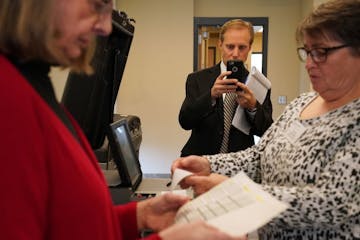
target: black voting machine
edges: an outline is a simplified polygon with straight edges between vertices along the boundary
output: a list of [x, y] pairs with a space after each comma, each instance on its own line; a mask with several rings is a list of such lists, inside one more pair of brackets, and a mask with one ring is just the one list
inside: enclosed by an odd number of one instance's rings
[[98, 37], [94, 57], [91, 63], [94, 70], [92, 75], [79, 74], [74, 72], [70, 72], [66, 83], [61, 101], [78, 122], [85, 133], [100, 163], [101, 162], [108, 162], [111, 157], [106, 136], [110, 123], [121, 118], [127, 118], [133, 142], [137, 153], [139, 152], [140, 145], [142, 137], [140, 119], [136, 116], [130, 116], [114, 114], [114, 107], [132, 41], [134, 32], [134, 20], [128, 18], [126, 13], [113, 10], [112, 15], [112, 33], [106, 37]]

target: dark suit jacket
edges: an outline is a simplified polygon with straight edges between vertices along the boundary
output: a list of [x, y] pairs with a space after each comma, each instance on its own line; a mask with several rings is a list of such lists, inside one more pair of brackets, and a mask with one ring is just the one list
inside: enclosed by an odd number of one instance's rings
[[[220, 74], [220, 64], [188, 75], [186, 83], [186, 96], [179, 113], [179, 122], [182, 128], [186, 130], [192, 130], [191, 136], [181, 151], [181, 156], [215, 154], [219, 152], [223, 137], [224, 116], [223, 111], [223, 98], [221, 97], [216, 100], [216, 103], [213, 107], [211, 97], [211, 89], [216, 79]], [[270, 99], [270, 89], [262, 106], [257, 101], [257, 111], [252, 121], [245, 109], [247, 118], [251, 126], [250, 134], [249, 136], [232, 126], [230, 131], [228, 152], [232, 152], [248, 148], [254, 144], [253, 135], [262, 136], [263, 134], [272, 123], [272, 105]]]

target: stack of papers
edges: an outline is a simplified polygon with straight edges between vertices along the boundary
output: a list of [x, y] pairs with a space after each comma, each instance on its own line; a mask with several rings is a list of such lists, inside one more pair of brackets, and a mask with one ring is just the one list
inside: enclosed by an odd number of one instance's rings
[[246, 84], [248, 88], [252, 90], [258, 102], [261, 104], [264, 102], [266, 95], [268, 90], [271, 89], [271, 82], [259, 71], [258, 71], [256, 67], [253, 67], [250, 72]]
[[186, 223], [198, 220], [203, 220], [217, 228], [233, 236], [241, 236], [253, 232], [267, 223], [282, 212], [287, 209], [288, 205], [276, 199], [266, 192], [262, 190], [261, 186], [252, 181], [245, 173], [241, 172], [233, 177], [216, 186], [209, 191], [197, 197], [180, 208], [175, 218], [176, 224]]

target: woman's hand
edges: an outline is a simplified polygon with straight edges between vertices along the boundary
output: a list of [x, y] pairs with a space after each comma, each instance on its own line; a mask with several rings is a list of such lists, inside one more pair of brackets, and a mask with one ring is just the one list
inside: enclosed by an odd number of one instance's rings
[[211, 226], [201, 221], [197, 221], [199, 222], [195, 222], [187, 224], [183, 224], [175, 225], [159, 233], [162, 240], [181, 240], [185, 239], [198, 240], [246, 240], [246, 237], [232, 237], [227, 234], [222, 232], [214, 227]]
[[194, 175], [186, 177], [183, 181], [183, 184], [192, 187], [193, 190], [196, 196], [204, 193], [206, 192], [215, 186], [219, 184], [228, 179], [228, 177], [218, 174], [211, 174], [208, 176], [198, 176]]
[[[176, 159], [173, 163], [171, 169], [172, 174], [175, 170], [177, 168], [183, 169], [193, 173], [195, 175], [202, 176], [206, 176], [210, 175], [210, 164], [208, 160], [206, 158], [198, 156], [193, 155], [188, 157], [180, 158]], [[190, 187], [190, 185], [186, 184], [186, 179], [188, 178], [186, 178], [180, 182], [180, 186], [185, 189], [186, 188]]]
[[139, 230], [144, 229], [151, 229], [154, 231], [159, 231], [169, 226], [174, 223], [174, 218], [178, 209], [190, 199], [188, 197], [169, 193], [163, 195], [138, 202], [137, 207], [137, 222]]
[[184, 157], [176, 159], [173, 163], [171, 167], [171, 172], [173, 173], [176, 168], [178, 168], [186, 170], [191, 172], [197, 175], [206, 176], [210, 174], [210, 165], [209, 161], [205, 158], [200, 156], [192, 155], [190, 156]]

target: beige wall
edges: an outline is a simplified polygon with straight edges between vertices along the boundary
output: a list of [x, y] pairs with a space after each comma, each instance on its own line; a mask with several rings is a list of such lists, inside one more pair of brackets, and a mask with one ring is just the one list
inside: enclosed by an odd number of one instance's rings
[[[275, 119], [282, 112], [284, 105], [277, 104], [278, 95], [286, 95], [289, 101], [308, 88], [306, 84], [306, 76], [296, 56], [296, 45], [294, 35], [295, 27], [305, 13], [311, 10], [312, 0], [250, 0], [246, 1], [230, 0], [123, 0], [117, 2], [118, 9], [126, 12], [128, 16], [136, 20], [134, 37], [119, 93], [115, 111], [122, 114], [133, 114], [139, 116], [142, 122], [143, 140], [140, 151], [140, 158], [144, 172], [149, 173], [168, 173], [172, 161], [179, 156], [180, 152], [190, 133], [180, 128], [177, 118], [179, 110], [185, 94], [185, 82], [187, 74], [191, 72], [193, 67], [193, 17], [269, 17], [268, 73], [268, 77], [272, 82], [272, 97]], [[60, 96], [64, 83], [64, 75], [55, 70], [53, 74], [56, 80], [56, 91]]]
[[192, 70], [193, 40], [193, 0], [123, 0], [118, 2], [119, 9], [124, 10], [128, 15], [136, 20], [134, 37], [119, 94], [116, 112], [124, 114], [135, 114], [141, 118], [143, 134], [143, 142], [140, 149], [140, 158], [144, 172], [169, 173], [171, 163], [180, 153], [180, 149], [188, 137], [188, 133], [181, 129], [177, 121], [177, 117], [185, 92], [184, 82], [187, 74]]
[[62, 96], [63, 90], [65, 86], [67, 77], [69, 71], [68, 70], [64, 70], [57, 67], [52, 67], [51, 70], [50, 74], [50, 78], [53, 80], [53, 84], [55, 89], [55, 93], [58, 99], [60, 100]]

